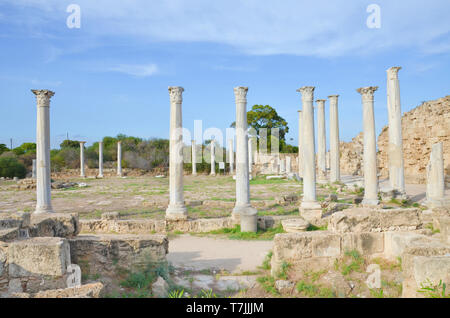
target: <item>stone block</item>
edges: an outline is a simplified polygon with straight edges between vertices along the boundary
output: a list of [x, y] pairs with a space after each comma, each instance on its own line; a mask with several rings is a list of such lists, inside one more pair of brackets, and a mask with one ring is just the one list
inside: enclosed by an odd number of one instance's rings
[[285, 232], [289, 233], [302, 232], [306, 231], [310, 225], [311, 224], [307, 221], [301, 218], [298, 218], [294, 219], [290, 219], [282, 220], [281, 223]]
[[364, 255], [371, 255], [383, 253], [384, 249], [384, 237], [383, 233], [363, 232], [361, 233], [344, 233], [342, 239], [342, 253], [345, 253], [347, 251], [356, 250]]
[[341, 236], [339, 235], [326, 232], [316, 232], [322, 235], [314, 235], [313, 238], [312, 245], [313, 253], [313, 257], [339, 257], [341, 253]]
[[450, 244], [450, 217], [442, 217], [438, 219], [438, 225], [440, 232], [442, 240], [445, 243]]
[[80, 266], [83, 274], [93, 275], [98, 273], [101, 277], [106, 276], [117, 276], [116, 270], [119, 268], [131, 270], [141, 269], [149, 264], [166, 264], [166, 255], [168, 252], [168, 240], [166, 235], [125, 235], [103, 234], [101, 235], [81, 235], [75, 238], [69, 240], [72, 262]]
[[395, 259], [401, 256], [406, 249], [415, 246], [432, 241], [430, 238], [424, 235], [410, 232], [385, 232], [384, 235], [385, 246], [384, 253], [384, 257], [388, 259]]
[[70, 263], [70, 248], [67, 240], [60, 238], [54, 238], [47, 237], [43, 238], [33, 238], [15, 242], [9, 244], [8, 249], [9, 278], [17, 278], [33, 276], [63, 276], [66, 272], [67, 267]]
[[0, 241], [6, 242], [10, 242], [15, 240], [19, 238], [19, 228], [10, 228], [6, 229], [0, 230]]
[[30, 226], [30, 213], [20, 212], [16, 212], [12, 213], [0, 213], [0, 230], [15, 228], [26, 228]]
[[74, 287], [62, 289], [51, 290], [41, 291], [33, 294], [27, 293], [15, 293], [10, 296], [16, 298], [97, 298], [101, 297], [104, 289], [104, 285], [98, 281], [97, 283], [93, 283], [84, 285], [78, 287]]
[[41, 214], [34, 214], [31, 216], [30, 233], [30, 237], [55, 237], [70, 238], [76, 236], [80, 231], [78, 214], [60, 213], [43, 213]]

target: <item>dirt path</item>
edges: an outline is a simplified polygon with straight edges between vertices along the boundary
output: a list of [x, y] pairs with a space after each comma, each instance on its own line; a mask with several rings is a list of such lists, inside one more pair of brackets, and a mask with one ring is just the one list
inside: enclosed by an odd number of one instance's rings
[[261, 265], [268, 252], [272, 249], [273, 241], [253, 241], [233, 240], [211, 237], [199, 237], [188, 235], [181, 235], [174, 238], [169, 241], [169, 253], [166, 258], [177, 268], [198, 271], [208, 269], [221, 270], [225, 270], [231, 273], [240, 273], [243, 271], [254, 271]]

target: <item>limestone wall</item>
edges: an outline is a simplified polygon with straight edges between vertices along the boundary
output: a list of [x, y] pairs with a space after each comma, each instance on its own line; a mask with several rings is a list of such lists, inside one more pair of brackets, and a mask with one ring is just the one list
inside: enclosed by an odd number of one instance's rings
[[[426, 183], [426, 169], [429, 159], [432, 145], [439, 142], [443, 142], [444, 157], [444, 161], [447, 180], [450, 180], [450, 95], [436, 100], [426, 102], [403, 115], [402, 120], [403, 151], [405, 170], [405, 179], [407, 183]], [[388, 128], [386, 125], [378, 138], [378, 160], [379, 172], [384, 176], [388, 177]]]
[[353, 138], [351, 142], [340, 142], [340, 164], [341, 174], [352, 175], [362, 175], [363, 167], [363, 134], [362, 132]]
[[298, 154], [292, 153], [280, 153], [279, 156], [275, 154], [264, 154], [260, 153], [255, 156], [254, 167], [255, 167], [254, 171], [258, 174], [266, 175], [271, 174], [279, 174], [279, 162], [278, 158], [281, 160], [287, 157], [291, 157], [291, 173], [298, 173]]

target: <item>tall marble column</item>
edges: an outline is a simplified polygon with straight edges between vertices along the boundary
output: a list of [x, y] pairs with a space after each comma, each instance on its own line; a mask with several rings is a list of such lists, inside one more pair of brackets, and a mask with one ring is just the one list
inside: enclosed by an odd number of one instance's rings
[[399, 85], [398, 72], [402, 67], [392, 67], [387, 70], [387, 97], [389, 133], [388, 161], [389, 163], [389, 179], [391, 188], [404, 195], [405, 193], [404, 166], [403, 153], [402, 130], [402, 119], [400, 96], [400, 89]]
[[247, 97], [248, 87], [235, 87], [234, 91], [236, 103], [236, 204], [233, 210], [233, 218], [240, 218], [241, 230], [243, 232], [257, 232], [257, 210], [251, 206], [250, 201], [249, 171], [248, 140], [247, 112], [246, 108], [247, 104]]
[[192, 155], [192, 175], [195, 176], [197, 175], [197, 171], [196, 167], [197, 161], [196, 142], [195, 140], [191, 140], [192, 150], [191, 149]]
[[339, 129], [338, 106], [338, 99], [339, 95], [328, 95], [330, 107], [330, 150], [329, 154], [330, 158], [330, 183], [340, 182], [340, 158]]
[[36, 179], [36, 159], [33, 159], [32, 162], [32, 178], [35, 179]]
[[445, 178], [444, 171], [443, 148], [443, 142], [433, 144], [430, 156], [430, 160], [427, 166], [427, 180], [426, 205], [431, 208], [445, 206], [446, 202], [445, 197]]
[[285, 158], [286, 162], [286, 173], [289, 174], [292, 172], [291, 158], [290, 156], [286, 156]]
[[84, 178], [86, 177], [85, 172], [85, 159], [84, 150], [84, 146], [86, 142], [85, 141], [81, 141], [80, 144], [80, 177]]
[[122, 176], [122, 152], [121, 141], [118, 141], [117, 144], [117, 174], [118, 176]]
[[229, 139], [228, 142], [228, 146], [229, 160], [230, 174], [234, 174], [234, 154], [233, 143], [233, 139]]
[[252, 141], [252, 137], [249, 137], [248, 140], [248, 148], [249, 164], [249, 170], [250, 176], [252, 172], [253, 160], [253, 156]]
[[98, 163], [99, 169], [98, 176], [99, 178], [103, 178], [103, 142], [101, 141], [97, 144], [99, 144], [99, 165]]
[[216, 167], [215, 162], [215, 140], [211, 140], [210, 147], [211, 154], [210, 152], [211, 158], [211, 170], [210, 174], [211, 176], [215, 176], [216, 174], [216, 170], [215, 172]]
[[51, 183], [50, 166], [51, 162], [50, 157], [50, 117], [49, 115], [50, 99], [54, 94], [54, 92], [47, 90], [31, 90], [36, 95], [37, 103], [37, 118], [36, 141], [36, 163], [37, 167], [36, 174], [37, 178], [36, 183], [36, 192], [37, 200], [35, 214], [43, 213], [49, 213], [53, 212], [51, 201]]
[[317, 102], [318, 130], [318, 177], [319, 181], [323, 183], [327, 181], [326, 162], [326, 139], [325, 116], [325, 104], [326, 100], [320, 99]]
[[285, 158], [281, 158], [279, 159], [280, 165], [280, 174], [285, 174], [286, 172], [286, 160]]
[[362, 96], [363, 114], [364, 154], [363, 152], [364, 176], [364, 198], [361, 204], [368, 205], [378, 205], [379, 202], [378, 197], [378, 187], [377, 168], [376, 145], [375, 123], [374, 116], [374, 93], [379, 87], [364, 87], [357, 90]]
[[303, 130], [302, 132], [303, 126], [302, 122], [303, 120], [303, 115], [301, 110], [298, 111], [299, 116], [298, 121], [298, 150], [298, 173], [301, 178], [303, 175]]
[[184, 204], [183, 185], [183, 143], [182, 120], [182, 94], [184, 90], [182, 87], [169, 87], [170, 101], [170, 151], [169, 174], [170, 201], [166, 213], [166, 219], [177, 220], [183, 220], [187, 219], [187, 209]]
[[303, 199], [300, 207], [300, 211], [305, 214], [308, 210], [321, 211], [321, 205], [317, 202], [316, 195], [316, 175], [315, 162], [314, 113], [313, 104], [315, 87], [310, 87], [306, 86], [296, 90], [302, 94], [303, 114], [303, 119], [302, 121], [303, 127], [302, 131], [303, 135], [303, 179]]

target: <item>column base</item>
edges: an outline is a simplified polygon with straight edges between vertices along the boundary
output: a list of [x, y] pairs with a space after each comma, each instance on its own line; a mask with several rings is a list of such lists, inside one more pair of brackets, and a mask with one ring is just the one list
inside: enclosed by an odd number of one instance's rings
[[216, 176], [216, 173], [210, 173], [210, 176]]
[[376, 206], [380, 204], [378, 203], [380, 203], [378, 199], [367, 199], [365, 197], [361, 203], [362, 205], [367, 206]]
[[309, 201], [305, 202], [302, 202], [300, 207], [299, 208], [299, 213], [303, 219], [304, 219], [312, 224], [316, 225], [320, 223], [322, 216], [322, 208], [320, 204], [316, 201]]
[[188, 216], [187, 215], [187, 208], [183, 205], [169, 205], [167, 209], [166, 210], [166, 214], [165, 218], [171, 220], [186, 220]]
[[232, 220], [236, 222], [240, 222], [241, 228], [241, 232], [257, 232], [257, 210], [249, 204], [245, 205], [235, 206], [232, 213]]
[[192, 176], [197, 176], [197, 175], [196, 171], [195, 173], [192, 173]]
[[97, 174], [97, 178], [103, 178], [104, 177], [103, 174], [99, 174], [98, 176]]
[[80, 178], [86, 178], [86, 175], [80, 175]]
[[55, 213], [52, 207], [50, 206], [46, 206], [48, 207], [36, 207], [36, 211], [35, 209], [34, 214], [38, 214], [51, 213]]
[[449, 200], [441, 199], [432, 199], [424, 202], [424, 206], [425, 205], [430, 208], [435, 208], [444, 207], [450, 205], [450, 201]]

